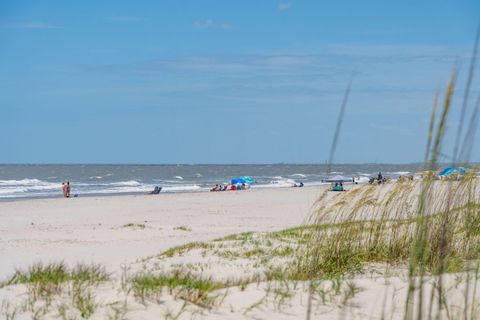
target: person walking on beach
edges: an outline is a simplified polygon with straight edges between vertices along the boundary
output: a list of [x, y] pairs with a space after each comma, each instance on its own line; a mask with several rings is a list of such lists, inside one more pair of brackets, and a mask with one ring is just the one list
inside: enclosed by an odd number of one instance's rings
[[62, 189], [64, 198], [68, 197], [67, 196], [67, 186], [64, 181], [63, 183], [62, 181]]

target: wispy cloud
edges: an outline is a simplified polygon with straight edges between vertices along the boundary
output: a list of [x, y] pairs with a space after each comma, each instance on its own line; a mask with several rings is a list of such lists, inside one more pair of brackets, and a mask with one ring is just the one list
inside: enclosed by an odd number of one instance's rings
[[133, 16], [115, 15], [114, 15], [112, 16], [105, 17], [105, 20], [109, 22], [124, 22], [126, 23], [143, 21], [146, 19], [142, 17]]
[[195, 21], [193, 23], [193, 27], [199, 29], [207, 29], [211, 28], [226, 29], [230, 29], [233, 27], [230, 23], [222, 22], [218, 22], [211, 19], [205, 19], [207, 20], [203, 20]]
[[7, 24], [3, 25], [3, 27], [17, 29], [58, 29], [63, 28], [62, 26], [54, 25], [49, 23], [43, 22], [23, 22], [19, 23], [15, 23]]
[[192, 56], [169, 58], [164, 58], [128, 64], [102, 66], [101, 70], [109, 72], [131, 72], [139, 74], [153, 74], [162, 73], [165, 69], [174, 70], [185, 70], [207, 72], [211, 73], [218, 72], [245, 72], [249, 74], [253, 72], [260, 73], [265, 72], [279, 74], [289, 73], [296, 74], [322, 74], [326, 71], [336, 73], [349, 73], [359, 68], [367, 71], [373, 68], [388, 68], [401, 65], [420, 64], [451, 63], [458, 56], [453, 49], [433, 46], [383, 46], [379, 45], [369, 46], [334, 45], [330, 46], [324, 46], [321, 53], [303, 54], [261, 54], [217, 56]]
[[281, 2], [280, 4], [279, 2], [278, 9], [281, 10], [286, 10], [291, 8], [292, 4], [289, 2]]

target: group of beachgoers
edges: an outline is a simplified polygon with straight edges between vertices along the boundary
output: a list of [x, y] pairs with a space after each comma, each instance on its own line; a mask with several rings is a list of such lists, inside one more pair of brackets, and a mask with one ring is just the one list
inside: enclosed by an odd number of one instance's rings
[[334, 183], [336, 184], [332, 185], [332, 189], [330, 190], [335, 191], [344, 191], [343, 183], [341, 182], [339, 183]]
[[369, 184], [372, 184], [376, 182], [379, 184], [384, 184], [387, 180], [387, 178], [383, 176], [381, 172], [379, 172], [376, 178], [372, 177], [370, 177], [369, 182]]
[[70, 198], [71, 187], [70, 182], [62, 182], [62, 186], [63, 194], [64, 198]]
[[222, 191], [229, 191], [242, 190], [246, 190], [250, 188], [250, 185], [245, 183], [233, 184], [232, 185], [226, 184], [225, 185], [221, 184], [215, 184], [210, 190], [211, 192]]

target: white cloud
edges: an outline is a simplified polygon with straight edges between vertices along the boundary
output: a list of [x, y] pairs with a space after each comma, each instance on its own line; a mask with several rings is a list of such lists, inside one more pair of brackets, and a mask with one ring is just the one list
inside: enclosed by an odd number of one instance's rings
[[231, 29], [232, 27], [232, 25], [228, 23], [222, 22], [218, 22], [211, 19], [205, 19], [207, 20], [194, 21], [193, 23], [193, 27], [199, 29], [217, 28], [222, 29]]
[[279, 3], [278, 8], [278, 9], [282, 10], [286, 10], [290, 8], [292, 5], [291, 3], [287, 2], [282, 2], [284, 3]]
[[59, 26], [58, 26], [43, 22], [23, 22], [21, 23], [16, 23], [4, 25], [4, 27], [10, 28], [21, 29], [59, 29], [63, 27]]

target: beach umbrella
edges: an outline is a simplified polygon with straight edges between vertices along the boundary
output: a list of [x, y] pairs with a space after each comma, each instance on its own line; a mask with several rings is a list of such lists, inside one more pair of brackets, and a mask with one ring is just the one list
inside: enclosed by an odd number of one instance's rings
[[325, 182], [336, 183], [351, 182], [353, 181], [352, 178], [348, 178], [343, 176], [337, 175], [323, 180]]
[[468, 170], [468, 169], [461, 167], [448, 167], [446, 168], [440, 172], [439, 176], [444, 177], [444, 176], [448, 176], [453, 174], [457, 174], [464, 175]]
[[252, 184], [254, 181], [252, 177], [248, 176], [244, 176], [242, 177], [238, 177], [231, 180], [231, 184], [233, 185], [245, 183], [246, 184]]

